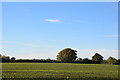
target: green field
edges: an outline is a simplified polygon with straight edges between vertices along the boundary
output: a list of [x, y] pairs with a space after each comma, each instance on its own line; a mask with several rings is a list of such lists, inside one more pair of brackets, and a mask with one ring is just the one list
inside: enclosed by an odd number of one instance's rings
[[11, 79], [15, 78], [18, 79], [20, 78], [22, 80], [22, 78], [36, 79], [53, 79], [51, 80], [58, 79], [63, 79], [64, 77], [64, 80], [73, 80], [71, 79], [78, 80], [118, 80], [118, 65], [99, 64], [83, 64], [67, 63], [2, 63], [2, 75], [3, 79], [6, 78], [13, 78]]

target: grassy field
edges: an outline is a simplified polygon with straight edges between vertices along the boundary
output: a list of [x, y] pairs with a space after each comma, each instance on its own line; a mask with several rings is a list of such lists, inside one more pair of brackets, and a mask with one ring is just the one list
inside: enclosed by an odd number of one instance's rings
[[42, 80], [40, 79], [48, 80], [46, 79], [56, 80], [54, 79], [58, 80], [59, 79], [70, 80], [74, 79], [75, 80], [118, 80], [118, 65], [99, 64], [83, 64], [67, 63], [3, 63], [2, 66], [2, 74], [3, 80], [7, 78], [9, 78], [13, 80], [13, 78], [18, 79], [24, 80], [23, 79], [23, 78], [27, 80], [28, 79], [34, 80], [37, 79]]

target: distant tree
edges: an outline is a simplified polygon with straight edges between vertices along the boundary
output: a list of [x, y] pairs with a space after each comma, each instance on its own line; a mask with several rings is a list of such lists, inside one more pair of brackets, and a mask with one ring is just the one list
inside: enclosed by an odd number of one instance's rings
[[106, 61], [108, 60], [104, 60], [100, 63], [105, 64], [109, 63]]
[[77, 57], [77, 52], [76, 54], [77, 51], [70, 48], [66, 48], [64, 49], [58, 53], [57, 58], [58, 61], [66, 62], [70, 62], [74, 61]]
[[77, 61], [82, 61], [82, 58], [77, 58]]
[[0, 62], [2, 62], [2, 55], [0, 53]]
[[88, 58], [84, 58], [83, 60], [82, 58], [82, 61], [87, 62], [90, 60]]
[[107, 60], [108, 63], [111, 64], [116, 64], [117, 63], [117, 59], [114, 58], [110, 56]]
[[12, 57], [11, 60], [13, 61], [17, 58], [14, 57]]
[[8, 56], [3, 55], [2, 57], [2, 61], [10, 61], [10, 57]]
[[95, 53], [94, 57], [93, 55], [92, 58], [93, 61], [102, 62], [103, 60], [103, 55], [102, 57], [99, 53]]
[[120, 66], [120, 59], [118, 59], [118, 63]]
[[34, 61], [37, 59], [33, 58], [33, 62]]
[[50, 62], [53, 61], [49, 58], [45, 60], [48, 62]]

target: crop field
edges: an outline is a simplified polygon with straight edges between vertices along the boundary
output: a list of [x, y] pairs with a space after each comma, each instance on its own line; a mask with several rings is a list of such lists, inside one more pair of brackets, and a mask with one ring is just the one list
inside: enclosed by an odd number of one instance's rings
[[67, 63], [2, 63], [2, 76], [3, 80], [8, 79], [8, 78], [12, 80], [18, 79], [21, 80], [25, 79], [26, 80], [30, 79], [33, 80], [43, 80], [41, 79], [48, 80], [63, 80], [61, 79], [68, 80], [118, 80], [118, 65], [99, 64], [83, 64]]

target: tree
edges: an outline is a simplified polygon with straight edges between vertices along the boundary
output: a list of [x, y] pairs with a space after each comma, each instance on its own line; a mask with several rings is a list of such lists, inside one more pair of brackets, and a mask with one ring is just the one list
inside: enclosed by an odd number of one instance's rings
[[77, 53], [77, 51], [70, 48], [66, 48], [64, 49], [58, 53], [57, 58], [58, 61], [67, 62], [71, 62], [75, 60], [77, 57], [76, 51]]
[[14, 57], [12, 57], [11, 60], [13, 61], [17, 58]]
[[103, 60], [102, 63], [103, 64], [108, 64], [107, 60]]
[[53, 61], [49, 58], [45, 60], [47, 61], [45, 62], [51, 62]]
[[0, 62], [2, 62], [2, 55], [0, 53]]
[[2, 57], [2, 61], [10, 61], [10, 57], [8, 56], [3, 55]]
[[117, 59], [114, 58], [110, 56], [107, 60], [108, 63], [111, 64], [116, 64], [117, 63]]
[[77, 61], [82, 61], [82, 58], [77, 58]]
[[118, 59], [118, 63], [120, 66], [120, 59]]
[[85, 58], [81, 61], [88, 62], [90, 60], [87, 58]]
[[99, 55], [101, 54], [95, 53], [94, 57], [93, 55], [92, 58], [93, 61], [102, 62], [103, 60], [103, 56]]

